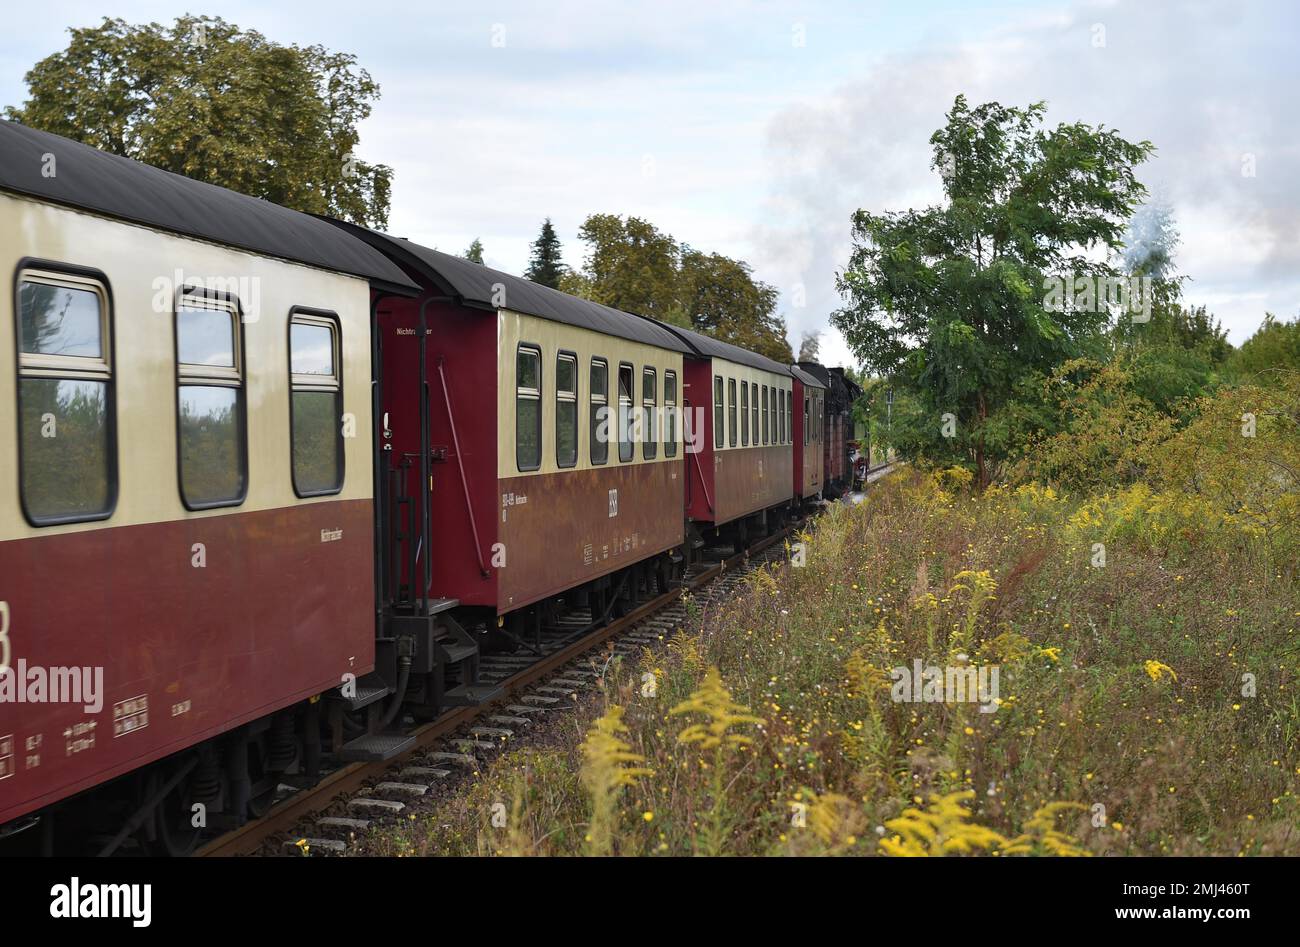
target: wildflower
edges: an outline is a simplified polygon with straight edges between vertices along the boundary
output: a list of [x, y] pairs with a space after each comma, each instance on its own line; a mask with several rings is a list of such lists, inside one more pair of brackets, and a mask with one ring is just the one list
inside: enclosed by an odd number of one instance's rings
[[611, 842], [613, 825], [615, 821], [617, 796], [622, 787], [632, 784], [637, 777], [653, 774], [650, 769], [624, 765], [644, 761], [643, 757], [632, 752], [630, 746], [619, 735], [628, 731], [622, 720], [623, 707], [613, 705], [609, 711], [595, 721], [581, 747], [583, 760], [580, 772], [580, 780], [591, 796], [592, 810], [591, 831], [585, 838], [591, 846], [592, 854], [607, 855]]
[[902, 857], [937, 856], [952, 854], [968, 854], [978, 849], [991, 850], [1005, 844], [1007, 840], [992, 829], [968, 822], [971, 814], [961, 803], [974, 797], [973, 790], [962, 790], [942, 796], [931, 796], [930, 804], [925, 811], [910, 806], [898, 817], [885, 822], [885, 827], [895, 833], [892, 837], [880, 839], [878, 845], [885, 854]]
[[724, 684], [716, 667], [710, 667], [701, 686], [686, 700], [680, 703], [669, 711], [670, 716], [689, 713], [698, 713], [707, 717], [710, 722], [689, 725], [678, 736], [678, 743], [699, 743], [702, 749], [716, 748], [724, 744], [738, 746], [753, 743], [748, 736], [727, 732], [734, 726], [745, 723], [764, 724], [763, 718], [752, 716], [748, 708], [734, 702]]
[[1178, 679], [1177, 674], [1167, 665], [1159, 661], [1149, 659], [1144, 662], [1144, 669], [1148, 676], [1154, 681], [1159, 681], [1167, 674], [1175, 683]]
[[1060, 801], [1048, 803], [1037, 810], [1026, 824], [1026, 831], [1001, 847], [1000, 851], [1005, 854], [1031, 854], [1039, 850], [1059, 857], [1086, 857], [1091, 854], [1082, 847], [1077, 839], [1055, 828], [1056, 817], [1067, 810], [1088, 811], [1082, 803]]

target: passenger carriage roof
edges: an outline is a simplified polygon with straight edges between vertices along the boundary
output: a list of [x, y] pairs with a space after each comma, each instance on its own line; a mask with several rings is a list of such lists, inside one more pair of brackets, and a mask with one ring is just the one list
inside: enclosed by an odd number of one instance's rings
[[[440, 290], [465, 305], [491, 310], [505, 309], [685, 354], [691, 353], [687, 346], [657, 323], [626, 312], [568, 294], [407, 240], [341, 221], [325, 218], [425, 276]], [[496, 304], [498, 284], [503, 290], [502, 306]]]
[[813, 375], [796, 365], [791, 365], [790, 370], [791, 374], [802, 382], [805, 386], [823, 389], [827, 386]]
[[663, 323], [655, 322], [675, 334], [689, 346], [694, 354], [700, 357], [717, 358], [779, 374], [788, 376], [792, 373], [787, 367], [764, 356], [689, 329]]
[[827, 367], [815, 362], [809, 361], [796, 362], [792, 369], [797, 368], [810, 375], [824, 387], [830, 388], [830, 373]]
[[[419, 289], [398, 266], [372, 248], [311, 215], [118, 156], [63, 137], [7, 121], [0, 121], [0, 189], [239, 249], [361, 277], [382, 290], [410, 295]], [[54, 156], [54, 174], [47, 177], [48, 155]]]

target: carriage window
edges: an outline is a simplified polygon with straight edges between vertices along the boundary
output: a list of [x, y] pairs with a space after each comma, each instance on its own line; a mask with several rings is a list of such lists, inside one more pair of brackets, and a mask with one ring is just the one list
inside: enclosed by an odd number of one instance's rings
[[730, 447], [735, 447], [737, 443], [738, 424], [737, 419], [737, 392], [735, 379], [728, 379], [728, 442]]
[[618, 416], [619, 438], [619, 460], [624, 463], [632, 461], [634, 457], [633, 427], [631, 418], [633, 399], [633, 367], [626, 363], [620, 363], [618, 379]]
[[593, 466], [607, 464], [609, 440], [608, 379], [608, 363], [603, 359], [592, 358], [590, 369], [590, 455]]
[[576, 355], [569, 353], [558, 353], [556, 367], [556, 462], [558, 467], [565, 468], [576, 466], [578, 447], [577, 361]]
[[676, 373], [672, 371], [666, 371], [664, 375], [664, 401], [665, 405], [664, 428], [664, 457], [675, 457], [677, 449], [677, 431], [676, 422], [677, 400], [677, 380]]
[[769, 444], [769, 389], [767, 385], [763, 385], [761, 389], [762, 427], [762, 444]]
[[342, 489], [344, 473], [344, 455], [342, 431], [342, 395], [338, 323], [332, 314], [296, 310], [290, 317], [291, 444], [292, 476], [296, 495], [303, 497], [337, 493]]
[[23, 508], [29, 520], [36, 526], [107, 518], [115, 502], [117, 469], [113, 438], [111, 345], [107, 293], [103, 284], [88, 277], [23, 271], [18, 288], [18, 421], [21, 452], [20, 490]]
[[724, 421], [724, 401], [723, 380], [721, 376], [715, 376], [713, 405], [714, 417], [714, 434], [715, 448], [723, 448], [725, 428]]
[[806, 395], [803, 400], [803, 441], [804, 445], [809, 445], [809, 399]]
[[521, 344], [517, 350], [516, 367], [516, 458], [518, 471], [538, 470], [541, 464], [542, 384], [541, 351], [534, 346]]
[[654, 459], [657, 454], [657, 432], [656, 419], [658, 406], [657, 401], [657, 375], [655, 369], [647, 367], [643, 369], [642, 409], [643, 413], [642, 429], [643, 459]]
[[785, 431], [787, 444], [793, 444], [793, 406], [792, 391], [785, 391], [785, 420], [786, 426]]
[[740, 440], [742, 446], [747, 446], [749, 441], [749, 386], [747, 382], [741, 381], [740, 428]]
[[785, 396], [779, 388], [773, 388], [772, 393], [772, 444], [785, 444], [785, 434], [783, 433], [785, 426], [780, 420], [785, 407]]
[[774, 401], [773, 406], [774, 413], [773, 424], [773, 437], [774, 443], [784, 444], [784, 393], [781, 389], [776, 389], [772, 392]]
[[753, 434], [753, 440], [756, 445], [759, 443], [759, 418], [758, 387], [757, 383], [749, 383], [750, 393], [751, 419], [751, 427]]
[[240, 356], [238, 303], [233, 298], [184, 295], [178, 303], [176, 315], [176, 346], [178, 365], [178, 430], [180, 493], [189, 510], [241, 504], [247, 488], [247, 461], [242, 360]]

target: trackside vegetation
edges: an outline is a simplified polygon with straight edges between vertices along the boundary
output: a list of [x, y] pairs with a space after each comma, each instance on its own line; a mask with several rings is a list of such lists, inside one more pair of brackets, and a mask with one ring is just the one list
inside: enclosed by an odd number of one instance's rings
[[[484, 767], [469, 790], [367, 840], [362, 850], [375, 854], [1028, 856], [1300, 854], [1300, 593], [1296, 554], [1300, 532], [1300, 381], [1292, 373], [1273, 386], [1228, 388], [1198, 404], [1193, 421], [1146, 444], [1141, 480], [1064, 489], [1028, 477], [977, 489], [969, 469], [905, 467], [877, 485], [860, 505], [833, 505], [801, 535], [803, 567], [786, 562], [754, 572], [740, 597], [709, 611], [693, 605], [682, 628], [636, 660], [610, 662], [601, 690], [539, 745], [507, 752]], [[898, 671], [916, 663], [946, 667], [998, 667], [998, 688], [985, 713], [975, 700], [899, 700]], [[1242, 412], [1257, 418], [1253, 436], [1242, 435]], [[1059, 443], [1046, 458], [1069, 454]]]

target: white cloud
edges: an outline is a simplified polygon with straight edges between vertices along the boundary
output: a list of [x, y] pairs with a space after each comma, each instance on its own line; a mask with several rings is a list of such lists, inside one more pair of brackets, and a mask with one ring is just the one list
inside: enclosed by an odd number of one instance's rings
[[[1178, 267], [1193, 278], [1187, 289], [1188, 302], [1210, 304], [1238, 344], [1257, 327], [1266, 308], [1293, 315], [1300, 307], [1295, 276], [1300, 267], [1300, 138], [1293, 101], [1300, 72], [1292, 44], [1300, 20], [1292, 4], [1173, 4], [1120, 2], [1076, 5], [1067, 11], [1009, 22], [988, 34], [959, 44], [892, 53], [823, 98], [792, 105], [773, 119], [767, 140], [774, 185], [755, 233], [759, 269], [792, 279], [802, 272], [809, 288], [808, 324], [839, 304], [831, 274], [848, 260], [843, 245], [854, 209], [895, 210], [938, 200], [938, 180], [928, 169], [928, 139], [959, 91], [973, 102], [993, 100], [1015, 105], [1046, 98], [1051, 122], [1079, 120], [1117, 128], [1132, 140], [1150, 139], [1159, 153], [1139, 174], [1172, 202], [1183, 241]], [[1257, 177], [1242, 177], [1243, 154], [1255, 154]], [[1104, 27], [1105, 47], [1093, 46], [1096, 25]]]
[[[1287, 316], [1296, 312], [1300, 248], [1300, 139], [1293, 100], [1300, 73], [1293, 47], [1300, 17], [1290, 3], [1060, 3], [1035, 0], [934, 0], [925, 4], [816, 0], [773, 2], [674, 0], [617, 6], [586, 0], [440, 3], [417, 15], [399, 1], [290, 0], [273, 6], [230, 0], [223, 16], [276, 40], [351, 51], [382, 85], [383, 96], [364, 127], [359, 156], [396, 168], [391, 230], [458, 254], [479, 236], [491, 264], [520, 273], [543, 216], [553, 217], [570, 263], [578, 263], [577, 226], [589, 212], [637, 213], [696, 247], [749, 260], [760, 278], [780, 287], [794, 345], [803, 330], [823, 328], [838, 300], [833, 273], [849, 259], [850, 216], [856, 208], [899, 209], [933, 202], [941, 196], [926, 142], [957, 94], [1012, 103], [1049, 99], [1051, 120], [1103, 122], [1161, 149], [1143, 176], [1173, 203], [1184, 242], [1178, 264], [1192, 276], [1189, 299], [1210, 302], [1239, 341], [1257, 326], [1265, 306]], [[56, 2], [16, 8], [0, 45], [0, 105], [22, 101], [22, 72], [67, 41], [64, 27], [96, 25], [102, 13], [93, 3]], [[120, 2], [114, 12], [130, 22], [168, 21], [187, 10], [180, 0]], [[828, 361], [849, 359], [841, 339], [827, 332], [821, 351]], [[1256, 178], [1241, 177], [1242, 155], [1255, 155]], [[505, 24], [505, 49], [490, 45], [495, 23]], [[1106, 47], [1091, 45], [1097, 23], [1105, 26]], [[793, 307], [794, 287], [805, 286], [807, 306]], [[802, 24], [806, 46], [794, 45], [794, 24]], [[654, 176], [642, 173], [645, 155], [654, 157]]]

